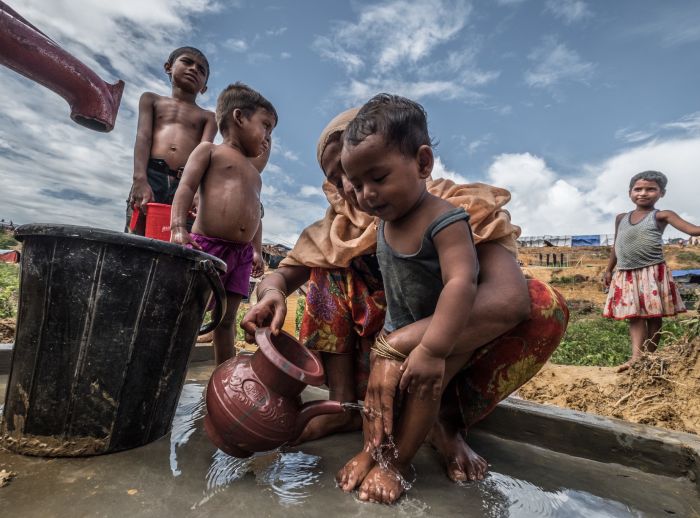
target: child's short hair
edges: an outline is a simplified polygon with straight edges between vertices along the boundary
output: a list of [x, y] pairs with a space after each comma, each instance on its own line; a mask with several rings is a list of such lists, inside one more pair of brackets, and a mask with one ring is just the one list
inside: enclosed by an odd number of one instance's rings
[[217, 100], [216, 111], [216, 120], [219, 131], [223, 134], [226, 127], [225, 122], [230, 114], [236, 109], [240, 109], [246, 117], [252, 116], [256, 110], [261, 108], [267, 111], [274, 116], [276, 125], [278, 121], [278, 115], [273, 105], [264, 97], [259, 92], [240, 82], [237, 82], [228, 86], [222, 91]]
[[662, 173], [657, 171], [650, 170], [635, 174], [631, 179], [629, 189], [631, 191], [635, 183], [640, 180], [652, 181], [657, 183], [662, 193], [665, 193], [668, 180], [666, 176]]
[[414, 156], [422, 145], [433, 146], [427, 127], [427, 115], [424, 109], [419, 103], [400, 96], [386, 93], [379, 93], [362, 106], [355, 117], [348, 125], [344, 134], [345, 141], [353, 145], [357, 145], [371, 135], [378, 134], [384, 138], [387, 145], [396, 148], [403, 154], [409, 156]]
[[208, 59], [206, 57], [203, 52], [196, 48], [188, 46], [184, 46], [176, 49], [171, 52], [168, 58], [167, 62], [170, 66], [181, 54], [189, 53], [195, 55], [203, 60], [205, 65], [207, 78], [208, 78], [210, 70]]

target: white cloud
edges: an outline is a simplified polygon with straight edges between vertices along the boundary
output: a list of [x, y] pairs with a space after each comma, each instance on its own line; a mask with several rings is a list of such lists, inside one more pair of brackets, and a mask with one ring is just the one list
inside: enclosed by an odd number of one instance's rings
[[533, 68], [528, 70], [525, 75], [525, 81], [529, 86], [543, 88], [552, 88], [565, 81], [571, 81], [587, 83], [594, 72], [596, 66], [592, 63], [583, 61], [577, 52], [568, 48], [565, 44], [559, 42], [553, 37], [546, 37], [540, 46], [533, 50], [527, 58], [536, 63]]
[[225, 48], [234, 52], [241, 53], [248, 51], [248, 44], [245, 40], [232, 38], [228, 38], [230, 39], [225, 40], [223, 44]]
[[328, 35], [316, 36], [312, 47], [321, 57], [339, 64], [349, 76], [346, 84], [337, 87], [334, 94], [346, 103], [354, 103], [380, 91], [391, 91], [415, 98], [431, 96], [449, 100], [457, 99], [474, 102], [483, 96], [471, 90], [489, 84], [499, 77], [500, 71], [482, 70], [476, 63], [477, 42], [445, 55], [445, 59], [435, 59], [439, 49], [458, 38], [464, 39], [464, 32], [472, 11], [471, 3], [464, 0], [429, 0], [421, 2], [402, 0], [388, 0], [369, 6], [363, 6], [355, 22], [341, 21], [331, 28]]
[[452, 39], [463, 28], [471, 10], [469, 4], [462, 0], [449, 1], [429, 0], [417, 3], [404, 0], [395, 0], [362, 7], [357, 23], [341, 22], [335, 32], [334, 39], [342, 47], [362, 49], [370, 53], [376, 67], [383, 71], [388, 71], [407, 64], [413, 64], [430, 54], [435, 47]]
[[[466, 95], [461, 85], [451, 81], [404, 81], [391, 78], [369, 78], [363, 81], [351, 80], [348, 84], [339, 85], [335, 91], [335, 95], [350, 104], [362, 103], [379, 92], [390, 92], [410, 98], [419, 100], [426, 97], [435, 97], [445, 100], [463, 99]], [[469, 98], [474, 99], [480, 99], [480, 95], [476, 93], [470, 93]]]
[[556, 17], [563, 19], [565, 23], [569, 24], [580, 21], [587, 18], [592, 17], [593, 14], [587, 3], [581, 0], [546, 0], [545, 9], [550, 12]]
[[700, 41], [700, 5], [696, 2], [688, 2], [684, 4], [678, 3], [673, 5], [673, 9], [669, 9], [663, 4], [659, 4], [657, 11], [652, 14], [653, 21], [636, 25], [632, 28], [624, 31], [629, 34], [638, 35], [644, 38], [652, 37], [657, 38], [665, 47], [675, 47], [694, 43]]
[[468, 183], [468, 180], [463, 176], [458, 173], [448, 170], [442, 162], [439, 156], [435, 156], [434, 164], [431, 176], [435, 179], [441, 178], [445, 178], [453, 181], [456, 183]]
[[314, 196], [318, 196], [325, 197], [325, 195], [321, 187], [307, 185], [303, 185], [299, 190], [299, 196], [306, 198]]
[[628, 128], [623, 128], [616, 131], [615, 134], [615, 138], [624, 142], [629, 143], [637, 143], [642, 141], [647, 140], [653, 136], [653, 133], [648, 131], [632, 130]]
[[[513, 222], [523, 227], [523, 235], [613, 234], [615, 214], [629, 211], [635, 208], [628, 197], [629, 179], [638, 172], [651, 169], [662, 171], [670, 178], [666, 196], [657, 204], [657, 208], [674, 210], [684, 218], [696, 224], [700, 223], [700, 206], [697, 202], [697, 191], [687, 187], [696, 184], [698, 173], [696, 164], [700, 163], [700, 137], [655, 142], [623, 150], [601, 163], [585, 166], [580, 176], [566, 179], [551, 169], [542, 158], [528, 153], [498, 155], [488, 170], [489, 183], [510, 189], [513, 198], [507, 207], [512, 215]], [[669, 228], [666, 235], [680, 235], [675, 229]]]

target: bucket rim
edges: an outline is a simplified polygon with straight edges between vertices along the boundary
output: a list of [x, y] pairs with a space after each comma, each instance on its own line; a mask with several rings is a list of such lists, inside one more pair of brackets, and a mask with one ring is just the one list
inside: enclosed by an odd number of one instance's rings
[[226, 263], [217, 257], [198, 250], [186, 248], [180, 245], [145, 237], [107, 229], [74, 225], [43, 223], [31, 223], [21, 225], [15, 229], [14, 235], [17, 240], [21, 242], [27, 237], [47, 237], [80, 239], [136, 248], [196, 261], [204, 259], [210, 260], [216, 269], [223, 273], [227, 270]]

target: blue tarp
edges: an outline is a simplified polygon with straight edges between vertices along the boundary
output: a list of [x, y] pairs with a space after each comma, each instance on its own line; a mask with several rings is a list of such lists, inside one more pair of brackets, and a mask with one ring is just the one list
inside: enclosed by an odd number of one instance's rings
[[600, 234], [596, 235], [586, 235], [572, 236], [572, 240], [571, 247], [582, 246], [600, 246]]
[[672, 271], [672, 275], [673, 277], [694, 276], [700, 276], [700, 269], [691, 269], [687, 270], [674, 270]]

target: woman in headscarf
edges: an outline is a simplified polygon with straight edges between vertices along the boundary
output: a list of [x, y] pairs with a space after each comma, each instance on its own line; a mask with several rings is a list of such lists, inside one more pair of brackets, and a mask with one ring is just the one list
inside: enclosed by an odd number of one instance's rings
[[[305, 229], [293, 249], [275, 272], [266, 276], [257, 288], [258, 300], [240, 324], [250, 335], [258, 326], [270, 326], [274, 334], [280, 330], [286, 314], [285, 297], [308, 281], [308, 292], [300, 332], [301, 343], [322, 354], [331, 399], [350, 403], [364, 398], [366, 408], [379, 410], [380, 418], [370, 421], [375, 433], [392, 430], [394, 398], [400, 376], [401, 361], [373, 356], [370, 377], [369, 350], [383, 326], [385, 303], [381, 277], [374, 254], [376, 247], [376, 226], [374, 218], [358, 210], [352, 187], [345, 178], [340, 159], [343, 132], [358, 110], [350, 109], [336, 116], [322, 132], [317, 145], [317, 158], [326, 178], [322, 187], [330, 205], [324, 218]], [[538, 281], [525, 281], [516, 260], [518, 227], [510, 223], [510, 215], [502, 207], [511, 199], [508, 191], [479, 183], [460, 185], [445, 179], [429, 179], [428, 191], [468, 210], [480, 266], [478, 289], [468, 333], [455, 339], [477, 349], [445, 392], [441, 405], [441, 417], [428, 438], [444, 459], [449, 477], [456, 481], [482, 479], [489, 465], [466, 445], [466, 431], [537, 372], [558, 345], [565, 330], [568, 314], [563, 299], [548, 286]], [[307, 426], [299, 442], [314, 439], [334, 432], [356, 430], [363, 425], [357, 412], [315, 417]], [[343, 491], [351, 491], [360, 485], [374, 462], [367, 447], [338, 472], [337, 479]], [[391, 334], [386, 339], [395, 350], [411, 349], [419, 343], [430, 321], [429, 317]], [[360, 489], [360, 499], [375, 499], [371, 488]]]

